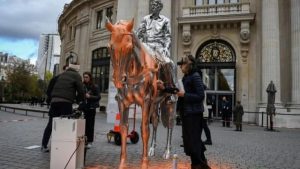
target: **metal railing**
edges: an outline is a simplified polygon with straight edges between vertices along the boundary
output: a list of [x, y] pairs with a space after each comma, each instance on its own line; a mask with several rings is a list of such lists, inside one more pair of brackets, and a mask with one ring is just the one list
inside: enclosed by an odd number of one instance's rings
[[[0, 105], [0, 111], [10, 112], [15, 113], [17, 113], [16, 110], [19, 110], [24, 111], [25, 115], [26, 116], [30, 115], [27, 113], [32, 112], [42, 113], [42, 117], [45, 118], [45, 114], [48, 114], [48, 110], [35, 109], [25, 108], [16, 107], [5, 105]], [[18, 112], [19, 115], [21, 113], [19, 112]]]
[[248, 2], [244, 2], [246, 3], [228, 3], [213, 5], [204, 5], [198, 6], [184, 7], [183, 10], [183, 17], [201, 16], [220, 15], [243, 13], [250, 13], [250, 3]]
[[[261, 125], [259, 126], [264, 127], [264, 116], [266, 119], [267, 117], [268, 119], [267, 114], [266, 112], [250, 112], [246, 111], [243, 113], [252, 114], [259, 114], [261, 117]], [[275, 117], [279, 115], [282, 116], [280, 115], [287, 116], [300, 116], [300, 114], [288, 113], [275, 113]]]

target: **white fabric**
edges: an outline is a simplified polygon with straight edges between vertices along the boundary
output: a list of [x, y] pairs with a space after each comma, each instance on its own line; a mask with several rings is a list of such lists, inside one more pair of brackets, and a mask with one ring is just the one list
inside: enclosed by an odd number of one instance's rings
[[203, 116], [204, 118], [208, 118], [209, 116], [209, 112], [206, 100], [207, 95], [205, 90], [204, 92], [205, 96], [203, 101], [203, 105], [204, 109]]

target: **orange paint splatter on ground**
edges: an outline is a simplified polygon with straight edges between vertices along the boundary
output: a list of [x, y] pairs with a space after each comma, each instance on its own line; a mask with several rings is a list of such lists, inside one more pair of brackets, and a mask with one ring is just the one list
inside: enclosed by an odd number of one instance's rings
[[[148, 169], [172, 169], [172, 162], [168, 161], [164, 162], [158, 162], [150, 164], [149, 165]], [[231, 169], [234, 167], [227, 165], [216, 164], [218, 163], [214, 161], [210, 161], [209, 164], [209, 166], [213, 169]], [[98, 165], [94, 165], [92, 166], [88, 166], [84, 168], [86, 169], [116, 169], [117, 167], [108, 166]], [[191, 169], [190, 163], [186, 162], [179, 162], [177, 166], [177, 169]], [[140, 164], [134, 164], [136, 165], [130, 164], [128, 164], [127, 169], [140, 169]]]

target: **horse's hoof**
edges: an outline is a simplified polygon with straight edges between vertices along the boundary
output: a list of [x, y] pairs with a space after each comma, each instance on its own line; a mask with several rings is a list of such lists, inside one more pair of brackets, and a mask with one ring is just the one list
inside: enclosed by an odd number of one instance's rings
[[127, 165], [126, 164], [122, 159], [119, 165], [118, 169], [127, 169]]
[[149, 162], [147, 158], [142, 160], [142, 164], [141, 168], [144, 169], [148, 169], [148, 166]]
[[149, 156], [151, 157], [155, 155], [155, 149], [156, 148], [153, 147], [149, 148], [148, 155]]
[[148, 164], [142, 164], [141, 169], [148, 169]]
[[118, 168], [119, 169], [128, 169], [127, 166], [128, 165], [123, 165], [125, 164], [121, 165], [121, 163]]
[[164, 159], [169, 159], [170, 157], [170, 150], [165, 150], [165, 152], [163, 156]]

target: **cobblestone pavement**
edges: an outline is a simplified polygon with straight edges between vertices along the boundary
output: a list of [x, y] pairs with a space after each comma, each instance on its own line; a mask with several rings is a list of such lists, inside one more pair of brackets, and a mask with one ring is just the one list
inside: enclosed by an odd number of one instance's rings
[[[220, 122], [213, 122], [210, 126], [213, 142], [213, 146], [207, 146], [206, 156], [210, 165], [214, 169], [300, 169], [300, 129], [286, 129], [280, 128], [278, 132], [272, 132], [264, 131], [264, 128], [256, 126], [244, 125], [244, 132], [237, 132], [232, 128], [222, 128]], [[25, 147], [36, 145], [40, 145], [43, 131], [47, 123], [48, 118], [43, 118], [39, 113], [29, 113], [31, 116], [24, 116], [24, 111], [17, 111], [15, 113], [0, 111], [0, 169], [48, 169], [50, 161], [50, 154], [41, 152], [39, 148], [33, 149], [25, 149]], [[87, 151], [86, 162], [86, 168], [107, 169], [113, 169], [117, 168], [119, 160], [120, 147], [108, 142], [106, 134], [113, 128], [113, 124], [106, 124], [106, 115], [102, 113], [97, 113], [95, 128], [95, 141], [92, 148]], [[150, 157], [150, 169], [159, 169], [172, 168], [172, 159], [167, 160], [161, 159], [166, 140], [166, 130], [160, 125], [158, 132], [158, 143], [155, 157]], [[183, 154], [181, 134], [181, 126], [175, 126], [173, 132], [172, 153], [176, 153], [179, 157], [178, 163], [178, 169], [190, 169], [189, 158]], [[128, 168], [138, 169], [140, 164], [141, 148], [142, 145], [141, 140], [136, 144], [132, 144], [128, 142], [128, 159], [129, 163]], [[139, 119], [136, 126], [140, 125]], [[133, 125], [129, 125], [130, 131]], [[139, 126], [137, 130], [140, 135]]]

